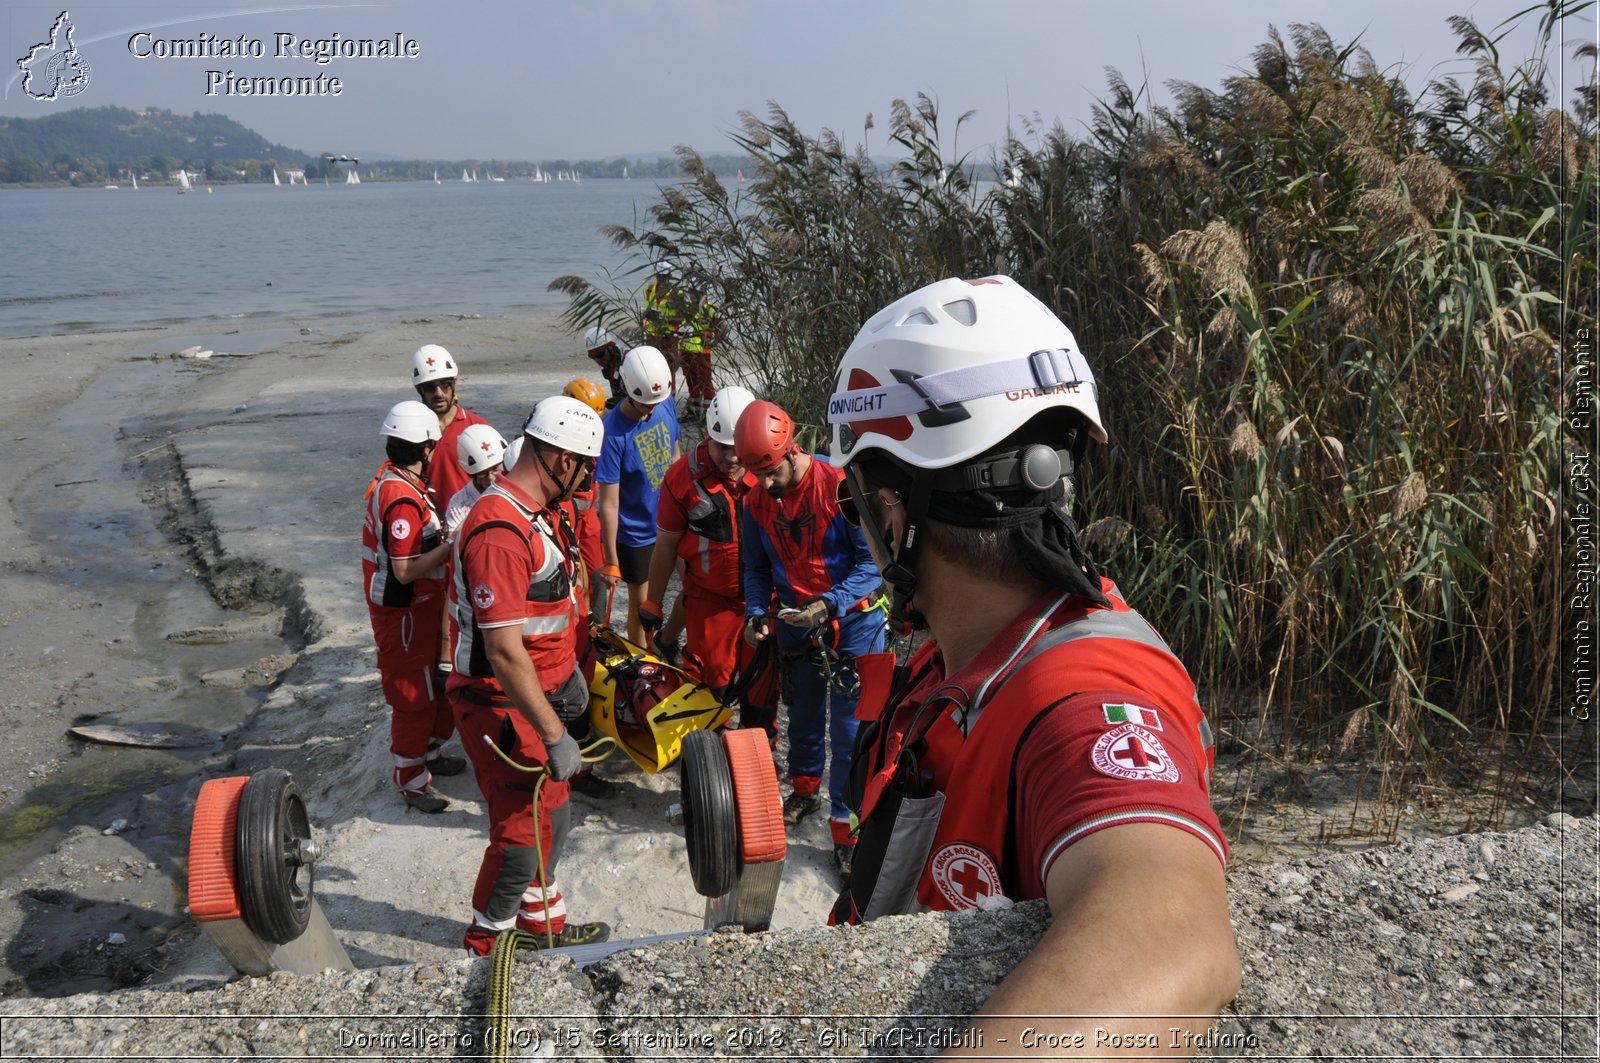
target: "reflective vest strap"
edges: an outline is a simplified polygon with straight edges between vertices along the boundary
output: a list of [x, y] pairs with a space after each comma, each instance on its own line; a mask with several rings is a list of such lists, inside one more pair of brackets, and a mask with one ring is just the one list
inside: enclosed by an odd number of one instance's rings
[[1017, 664], [1019, 669], [1054, 647], [1083, 638], [1118, 638], [1152, 647], [1170, 655], [1172, 651], [1167, 643], [1138, 613], [1107, 610], [1098, 610], [1045, 633], [1024, 654]]
[[493, 675], [492, 669], [488, 662], [486, 645], [472, 603], [472, 589], [465, 561], [467, 545], [481, 532], [496, 527], [511, 530], [526, 542], [528, 533], [511, 521], [497, 519], [485, 521], [473, 528], [456, 543], [455, 552], [457, 560], [453, 576], [455, 591], [453, 602], [457, 629], [457, 642], [454, 649], [453, 667], [459, 672], [479, 678]]
[[432, 512], [424, 497], [406, 495], [392, 500], [386, 508], [380, 508], [383, 483], [394, 481], [405, 484], [420, 494], [422, 490], [391, 464], [386, 464], [374, 480], [366, 499], [369, 509], [368, 521], [372, 537], [371, 546], [365, 542], [366, 528], [363, 533], [361, 560], [374, 566], [374, 573], [366, 581], [365, 592], [370, 606], [405, 607], [410, 605], [413, 592], [410, 584], [390, 583], [393, 573], [387, 541], [388, 525], [393, 511], [402, 506], [414, 508], [425, 531]]
[[[1114, 638], [1148, 646], [1176, 659], [1168, 645], [1140, 615], [1130, 609], [1126, 611], [1097, 609], [1085, 615], [1044, 633], [1024, 652], [1010, 671], [1013, 676], [1042, 655], [1062, 645], [1088, 638]], [[969, 735], [982, 715], [988, 702], [987, 698], [972, 707], [966, 716], [965, 725]]]
[[566, 630], [569, 625], [571, 614], [567, 611], [558, 614], [528, 617], [524, 619], [521, 629], [524, 636], [533, 636], [559, 634]]
[[529, 538], [529, 532], [509, 521], [497, 519], [483, 522], [472, 529], [465, 538], [461, 540], [457, 547], [458, 552], [464, 556], [466, 547], [479, 533], [496, 527], [509, 529], [520, 536], [526, 544]]
[[379, 524], [380, 529], [386, 525], [395, 509], [402, 506], [408, 506], [417, 510], [420, 517], [425, 521], [427, 516], [425, 507], [419, 499], [414, 497], [403, 497], [395, 500], [382, 512]]

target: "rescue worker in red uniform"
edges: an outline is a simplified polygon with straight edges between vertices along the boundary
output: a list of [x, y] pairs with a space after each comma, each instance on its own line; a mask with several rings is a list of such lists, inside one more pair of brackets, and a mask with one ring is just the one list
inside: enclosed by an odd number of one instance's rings
[[[560, 395], [539, 402], [523, 429], [523, 446], [513, 465], [480, 497], [458, 532], [451, 600], [457, 623], [453, 672], [447, 688], [457, 724], [487, 806], [490, 836], [472, 896], [473, 918], [464, 938], [469, 954], [488, 955], [498, 934], [514, 927], [537, 935], [541, 947], [549, 933], [558, 947], [605, 940], [610, 930], [604, 923], [571, 923], [555, 874], [569, 818], [569, 780], [584, 767], [577, 740], [588, 728], [588, 689], [577, 663], [576, 636], [583, 617], [575, 564], [553, 508], [571, 495], [599, 452], [603, 429], [595, 412], [576, 400]], [[504, 762], [499, 753], [522, 766], [543, 766], [547, 774], [535, 800], [535, 777]]]
[[1207, 797], [1213, 752], [1210, 732], [1186, 669], [1086, 556], [1069, 510], [1074, 472], [1090, 441], [1105, 442], [1092, 369], [1056, 315], [1009, 277], [937, 281], [873, 315], [842, 358], [827, 409], [834, 463], [845, 468], [850, 513], [865, 528], [892, 592], [891, 616], [931, 636], [898, 668], [889, 654], [861, 661], [860, 733], [850, 783], [860, 825], [853, 875], [832, 913], [842, 923], [928, 908], [955, 910], [1047, 898], [1055, 923], [974, 1017], [982, 1045], [1017, 1036], [1025, 1026], [1098, 1055], [1096, 1029], [1124, 1044], [1169, 1045], [1175, 1027], [1199, 1037], [1239, 987], [1240, 969], [1225, 890], [1226, 841]]
[[436, 416], [423, 404], [407, 400], [391, 408], [382, 425], [387, 459], [366, 490], [361, 552], [362, 581], [376, 643], [381, 686], [391, 710], [391, 750], [394, 780], [407, 804], [429, 814], [442, 811], [449, 803], [430, 788], [433, 775], [450, 776], [465, 770], [464, 758], [442, 755], [439, 749], [454, 731], [453, 720], [435, 664], [445, 587], [443, 563], [451, 548], [421, 476], [438, 448], [439, 432]]
[[[574, 492], [571, 498], [564, 505], [568, 510], [581, 553], [584, 571], [584, 583], [592, 622], [604, 623], [605, 585], [598, 577], [604, 565], [604, 551], [596, 502], [597, 492], [593, 479], [589, 476]], [[562, 393], [583, 402], [603, 418], [607, 409], [606, 397], [592, 381], [579, 377], [569, 381]]]
[[[438, 449], [446, 458], [457, 453], [459, 434], [471, 424], [486, 424], [486, 420], [459, 404], [456, 387], [459, 373], [453, 356], [439, 344], [424, 344], [412, 356], [411, 381], [422, 402], [436, 413], [441, 433]], [[427, 482], [434, 492], [436, 506], [442, 507], [471, 479], [454, 460], [441, 460], [429, 466]]]
[[[862, 530], [845, 520], [837, 496], [843, 473], [798, 446], [791, 416], [774, 403], [759, 399], [747, 405], [734, 431], [738, 456], [757, 481], [742, 512], [740, 540], [745, 596], [745, 641], [754, 648], [770, 639], [775, 642], [788, 711], [790, 793], [783, 803], [783, 820], [792, 826], [820, 807], [823, 769], [828, 768], [829, 827], [833, 842], [832, 863], [844, 882], [849, 882], [855, 844], [848, 801], [848, 772], [857, 730], [856, 710], [860, 691], [855, 660], [884, 650], [886, 634], [879, 570]], [[771, 612], [774, 599], [779, 607], [774, 625]]]
[[[586, 475], [569, 498], [559, 503], [558, 510], [572, 545], [579, 552], [575, 567], [579, 577], [579, 601], [588, 603], [588, 613], [577, 626], [577, 654], [580, 662], [587, 660], [590, 650], [589, 622], [599, 623], [606, 604], [605, 583], [598, 577], [605, 562], [598, 515], [595, 505], [597, 492], [592, 475]], [[564, 395], [582, 402], [603, 418], [607, 408], [604, 394], [591, 380], [581, 377], [570, 380], [563, 390]], [[608, 798], [615, 794], [616, 786], [590, 769], [584, 769], [569, 780], [572, 790], [593, 798]]]
[[[457, 454], [460, 434], [472, 424], [488, 424], [484, 419], [459, 404], [456, 388], [459, 373], [453, 357], [443, 346], [425, 343], [412, 355], [411, 382], [421, 401], [436, 414], [441, 433], [437, 448], [442, 460], [429, 463], [425, 477], [436, 508], [442, 516], [451, 500], [472, 479], [450, 456]], [[439, 627], [438, 670], [446, 674], [450, 667], [449, 619], [442, 613]], [[448, 609], [447, 596], [442, 608]], [[447, 559], [446, 581], [449, 576]]]
[[653, 639], [664, 624], [663, 599], [673, 571], [683, 566], [681, 599], [684, 612], [687, 654], [700, 679], [722, 697], [739, 669], [744, 598], [740, 569], [738, 526], [745, 494], [755, 483], [739, 461], [734, 446], [734, 425], [754, 395], [742, 386], [730, 386], [716, 393], [705, 414], [706, 437], [668, 469], [657, 504], [657, 535], [650, 563], [648, 585], [638, 614], [646, 635]]

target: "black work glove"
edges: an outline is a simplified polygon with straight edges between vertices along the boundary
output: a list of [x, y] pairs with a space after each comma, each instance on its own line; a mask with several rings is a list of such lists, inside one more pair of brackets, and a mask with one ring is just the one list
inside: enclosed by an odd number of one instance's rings
[[643, 600], [638, 607], [638, 613], [640, 624], [648, 638], [653, 638], [663, 625], [664, 621], [662, 608], [660, 604], [649, 600]]

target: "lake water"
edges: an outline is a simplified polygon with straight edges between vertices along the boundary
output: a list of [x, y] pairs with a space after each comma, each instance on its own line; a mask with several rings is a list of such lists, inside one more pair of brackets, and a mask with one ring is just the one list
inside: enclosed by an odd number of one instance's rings
[[254, 319], [376, 313], [505, 313], [565, 309], [567, 296], [546, 290], [551, 279], [572, 272], [593, 280], [623, 263], [623, 254], [597, 232], [611, 222], [631, 226], [658, 194], [653, 181], [590, 180], [582, 182], [416, 182], [321, 186], [199, 186], [182, 196], [171, 186], [0, 191], [0, 231], [10, 252], [0, 264], [0, 336], [19, 336], [164, 325], [246, 323]]

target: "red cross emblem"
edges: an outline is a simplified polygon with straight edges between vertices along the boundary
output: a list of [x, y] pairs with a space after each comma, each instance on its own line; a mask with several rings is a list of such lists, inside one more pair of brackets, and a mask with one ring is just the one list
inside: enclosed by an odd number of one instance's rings
[[491, 449], [491, 444], [486, 440], [480, 443], [480, 448], [486, 455]]
[[435, 363], [435, 359], [431, 356], [425, 360], [426, 365], [431, 368]]
[[474, 588], [473, 595], [473, 601], [478, 609], [487, 609], [493, 604], [495, 599], [492, 590], [486, 585], [479, 585]]
[[653, 383], [651, 387], [652, 393], [659, 393], [662, 389], [662, 385], [659, 383]]
[[970, 901], [975, 902], [978, 897], [991, 891], [992, 884], [981, 865], [972, 860], [961, 858], [952, 863], [949, 874], [951, 881], [962, 895]]
[[979, 907], [985, 898], [1002, 896], [1003, 892], [997, 867], [989, 853], [974, 845], [960, 842], [947, 845], [938, 852], [931, 863], [931, 875], [936, 886], [953, 908], [959, 910]]
[[1098, 739], [1091, 753], [1091, 762], [1095, 769], [1103, 774], [1122, 779], [1176, 782], [1182, 777], [1179, 770], [1157, 736], [1149, 730], [1130, 724], [1125, 724], [1112, 729]]
[[1136, 735], [1129, 735], [1111, 749], [1111, 756], [1126, 765], [1142, 769], [1155, 765], [1158, 769], [1161, 761], [1150, 756]]

